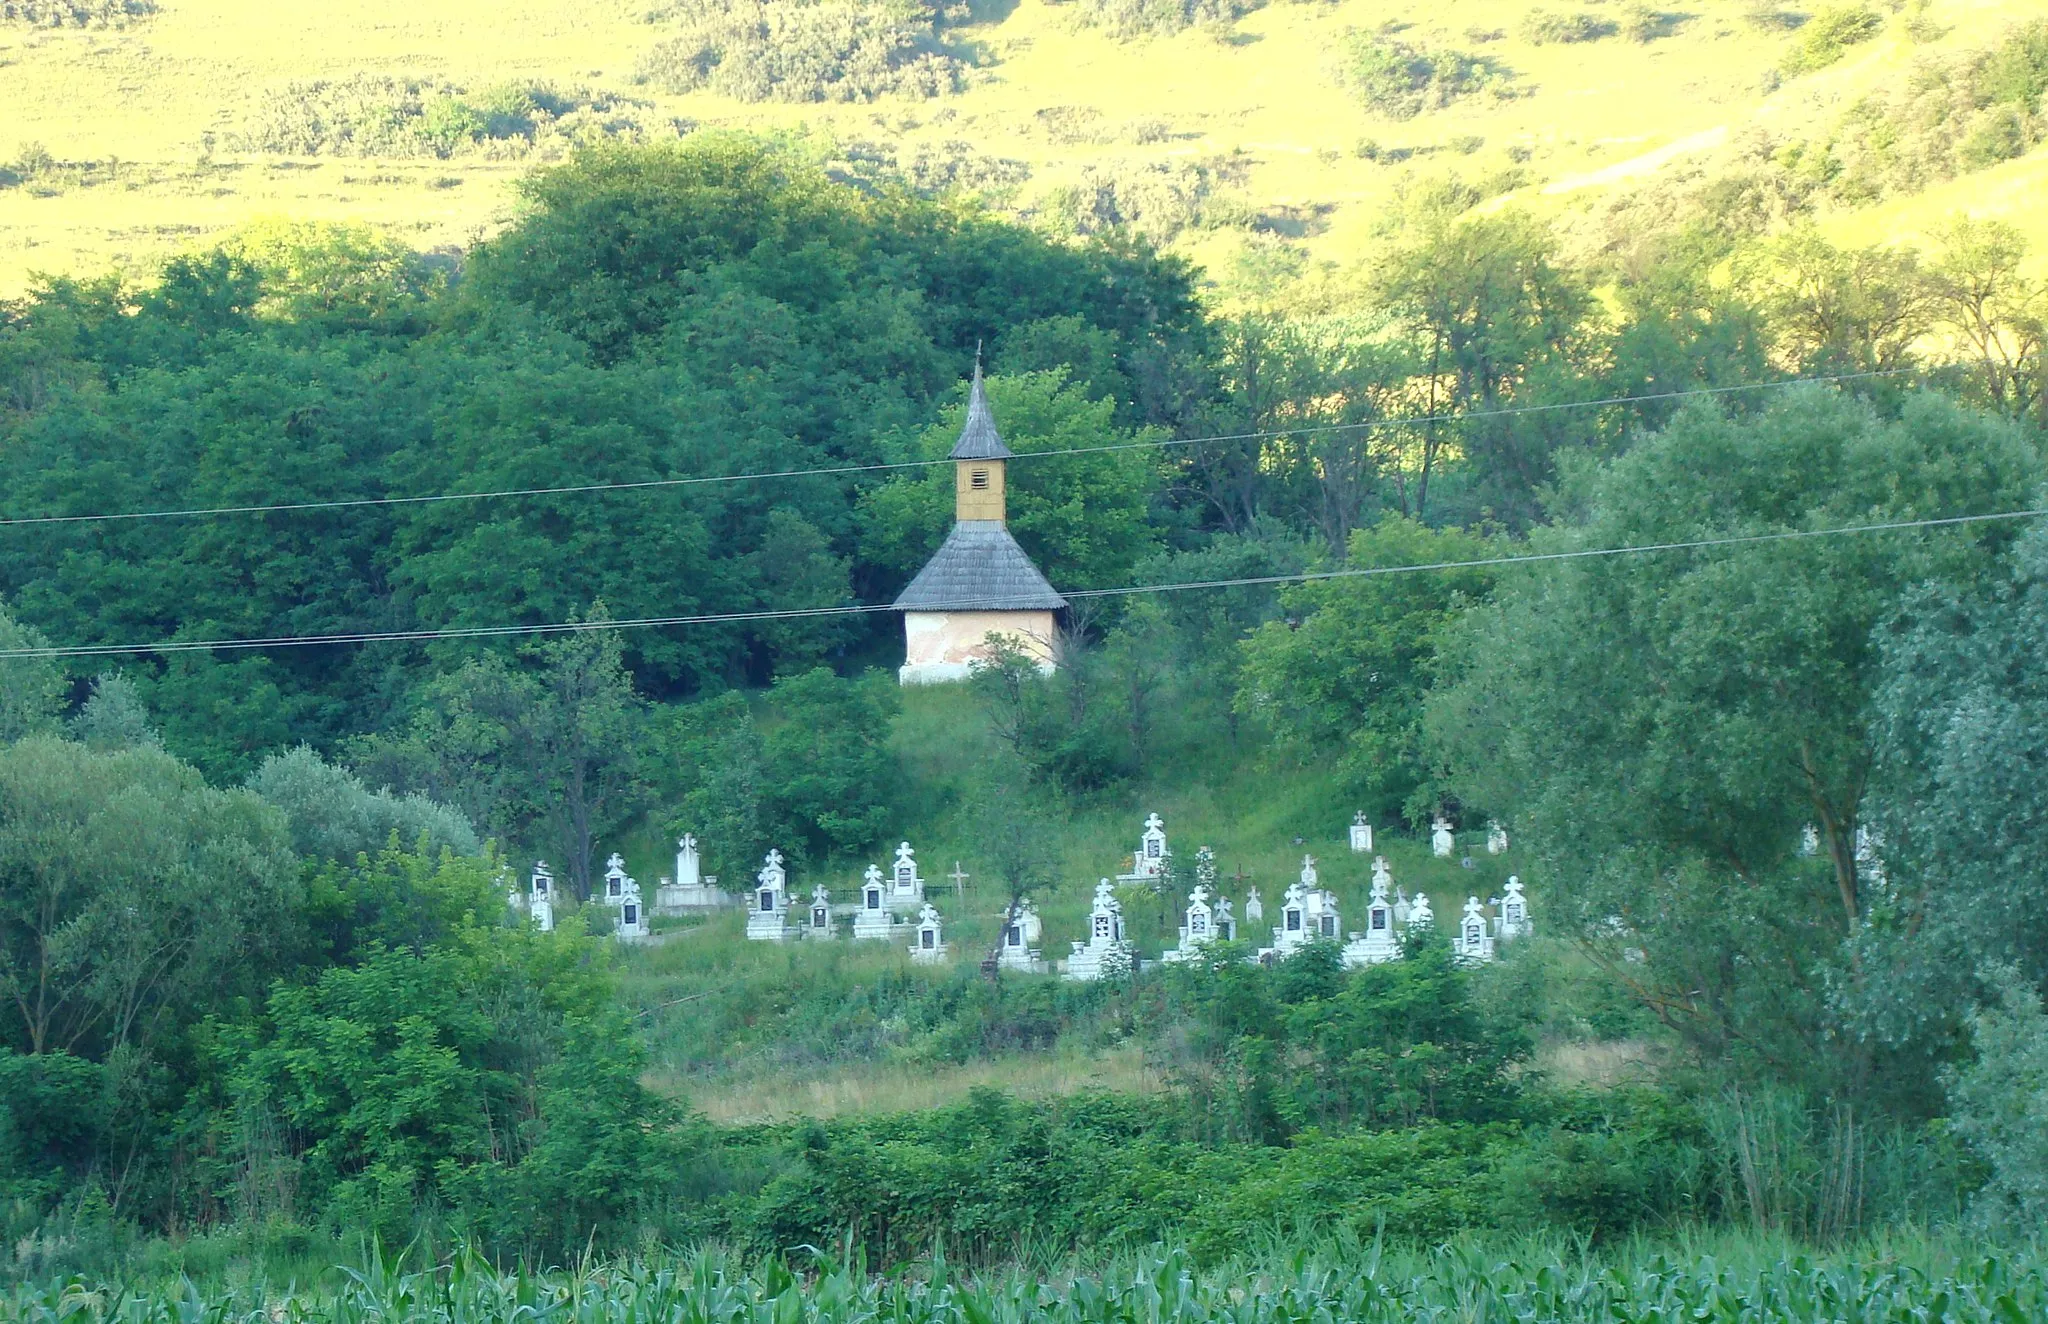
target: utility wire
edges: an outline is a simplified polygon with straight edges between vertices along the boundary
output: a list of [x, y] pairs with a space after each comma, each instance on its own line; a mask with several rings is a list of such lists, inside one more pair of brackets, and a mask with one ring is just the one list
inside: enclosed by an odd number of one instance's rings
[[[333, 510], [658, 489], [810, 477], [832, 477], [920, 469], [951, 463], [947, 458], [617, 482], [465, 492], [87, 514], [27, 516], [0, 519], [0, 528]], [[1826, 384], [1898, 376], [1915, 369], [1895, 369], [1784, 379], [1775, 381], [1507, 407], [1469, 412], [1403, 416], [1384, 419], [1187, 438], [1168, 438], [1106, 445], [1018, 453], [1014, 458], [1033, 459], [1262, 440], [1653, 402], [1816, 384]]]
[[[366, 643], [537, 636], [564, 633], [840, 617], [904, 610], [886, 602], [819, 608], [737, 612], [611, 620], [214, 640], [172, 640], [126, 645], [57, 646], [0, 650], [0, 659], [51, 659], [208, 651], [226, 651]], [[1070, 591], [1065, 598], [1098, 598], [1246, 586], [1257, 586], [1532, 564], [1739, 546], [1817, 538], [2025, 519], [2048, 515], [2048, 507], [2014, 511], [1753, 534], [1404, 565], [1349, 567], [1335, 570]], [[952, 602], [922, 603], [910, 610], [929, 612], [952, 610], [1004, 610], [1005, 599], [983, 597]], [[1032, 609], [1034, 599], [1016, 598], [1009, 609]]]

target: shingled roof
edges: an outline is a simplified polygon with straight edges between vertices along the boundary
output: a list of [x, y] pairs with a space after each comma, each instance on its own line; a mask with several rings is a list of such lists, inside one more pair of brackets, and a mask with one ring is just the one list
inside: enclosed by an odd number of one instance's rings
[[1023, 611], [1060, 609], [1067, 605], [1010, 534], [1003, 522], [994, 520], [958, 520], [943, 545], [895, 601], [896, 609], [927, 611]]
[[971, 386], [967, 417], [961, 434], [949, 456], [953, 460], [989, 460], [1013, 458], [1013, 453], [1000, 438], [985, 396], [980, 365], [977, 359]]

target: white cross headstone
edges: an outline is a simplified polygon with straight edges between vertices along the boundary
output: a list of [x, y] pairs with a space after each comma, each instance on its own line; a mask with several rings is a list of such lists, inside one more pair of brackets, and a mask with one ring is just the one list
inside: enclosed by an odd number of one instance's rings
[[811, 900], [806, 937], [813, 939], [830, 939], [835, 937], [831, 919], [830, 892], [822, 882], [815, 886]]
[[937, 963], [945, 958], [947, 947], [943, 940], [939, 912], [927, 902], [920, 909], [915, 932], [915, 942], [909, 950], [913, 961], [920, 963]]
[[1434, 918], [1429, 897], [1425, 892], [1418, 892], [1410, 901], [1407, 922], [1408, 928], [1434, 928]]
[[1090, 920], [1089, 936], [1086, 942], [1072, 941], [1070, 955], [1064, 963], [1063, 976], [1071, 980], [1088, 981], [1122, 977], [1132, 972], [1132, 959], [1124, 936], [1122, 908], [1109, 879], [1101, 879], [1097, 885]]
[[1820, 842], [1818, 830], [1814, 824], [1806, 824], [1802, 830], [1799, 854], [1804, 857], [1812, 857], [1818, 853]]
[[1432, 827], [1432, 846], [1434, 855], [1438, 858], [1448, 858], [1453, 854], [1455, 841], [1451, 826], [1445, 817], [1438, 815], [1434, 820]]
[[947, 876], [955, 883], [956, 893], [956, 899], [964, 899], [964, 883], [972, 876], [964, 871], [960, 862], [956, 860], [954, 870]]
[[772, 848], [764, 858], [764, 865], [758, 873], [753, 905], [749, 907], [746, 936], [751, 940], [782, 941], [790, 937], [788, 908], [787, 877], [780, 851]]
[[627, 879], [622, 856], [615, 852], [608, 857], [605, 875], [604, 897], [607, 904], [616, 907], [622, 903], [624, 892], [624, 885]]
[[1489, 854], [1496, 855], [1504, 853], [1508, 848], [1508, 836], [1504, 827], [1498, 821], [1489, 821], [1486, 847]]
[[1344, 964], [1348, 967], [1380, 963], [1397, 959], [1402, 953], [1396, 929], [1396, 909], [1389, 896], [1387, 879], [1376, 870], [1367, 912], [1367, 929], [1362, 933], [1353, 933], [1344, 950]]
[[1147, 881], [1160, 877], [1168, 853], [1166, 835], [1163, 829], [1163, 821], [1157, 813], [1150, 813], [1146, 818], [1139, 848], [1133, 857], [1132, 873], [1118, 876], [1120, 881]]
[[1474, 963], [1492, 961], [1494, 953], [1494, 941], [1491, 935], [1478, 898], [1473, 895], [1466, 903], [1454, 942], [1454, 954], [1459, 960]]
[[1358, 811], [1349, 829], [1349, 842], [1351, 851], [1365, 853], [1373, 851], [1373, 830], [1363, 811]]
[[628, 877], [623, 881], [619, 903], [620, 917], [614, 931], [615, 940], [622, 942], [635, 942], [643, 940], [649, 936], [649, 932], [640, 889], [636, 881]]
[[893, 939], [896, 935], [896, 922], [888, 907], [888, 885], [882, 870], [871, 863], [864, 872], [853, 930], [855, 940], [880, 940]]
[[1028, 899], [1021, 899], [1005, 917], [996, 961], [1000, 968], [1026, 972], [1038, 972], [1045, 968], [1037, 947], [1042, 933], [1042, 926], [1035, 907]]
[[1249, 892], [1243, 911], [1243, 918], [1247, 924], [1258, 925], [1263, 919], [1263, 906], [1258, 891], [1254, 888]]
[[902, 842], [897, 849], [891, 877], [891, 901], [908, 906], [922, 904], [925, 898], [924, 881], [918, 874], [913, 850], [908, 842]]
[[1510, 875], [1505, 886], [1505, 894], [1499, 903], [1499, 935], [1501, 939], [1511, 941], [1532, 931], [1528, 916], [1527, 902], [1524, 892], [1524, 887], [1517, 876]]
[[1198, 882], [1189, 895], [1177, 947], [1164, 953], [1161, 960], [1171, 963], [1184, 962], [1197, 956], [1202, 948], [1219, 937], [1215, 922], [1215, 911], [1210, 902], [1209, 888]]

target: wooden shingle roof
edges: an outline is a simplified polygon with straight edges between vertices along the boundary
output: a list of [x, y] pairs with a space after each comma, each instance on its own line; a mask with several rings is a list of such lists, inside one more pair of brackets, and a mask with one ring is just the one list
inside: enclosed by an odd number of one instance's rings
[[942, 546], [894, 602], [896, 609], [923, 611], [1018, 611], [1057, 610], [1067, 605], [1010, 534], [1003, 522], [994, 520], [958, 520]]
[[966, 420], [959, 438], [949, 455], [952, 460], [988, 460], [1013, 458], [1013, 453], [1001, 439], [994, 422], [984, 392], [980, 366], [977, 360], [973, 376]]

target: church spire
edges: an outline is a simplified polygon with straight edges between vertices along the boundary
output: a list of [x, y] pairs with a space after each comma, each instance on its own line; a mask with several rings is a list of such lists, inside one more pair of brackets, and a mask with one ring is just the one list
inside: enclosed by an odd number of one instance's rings
[[978, 353], [970, 390], [967, 417], [960, 436], [949, 457], [955, 461], [978, 460], [1006, 460], [1014, 455], [1000, 438], [986, 398]]

